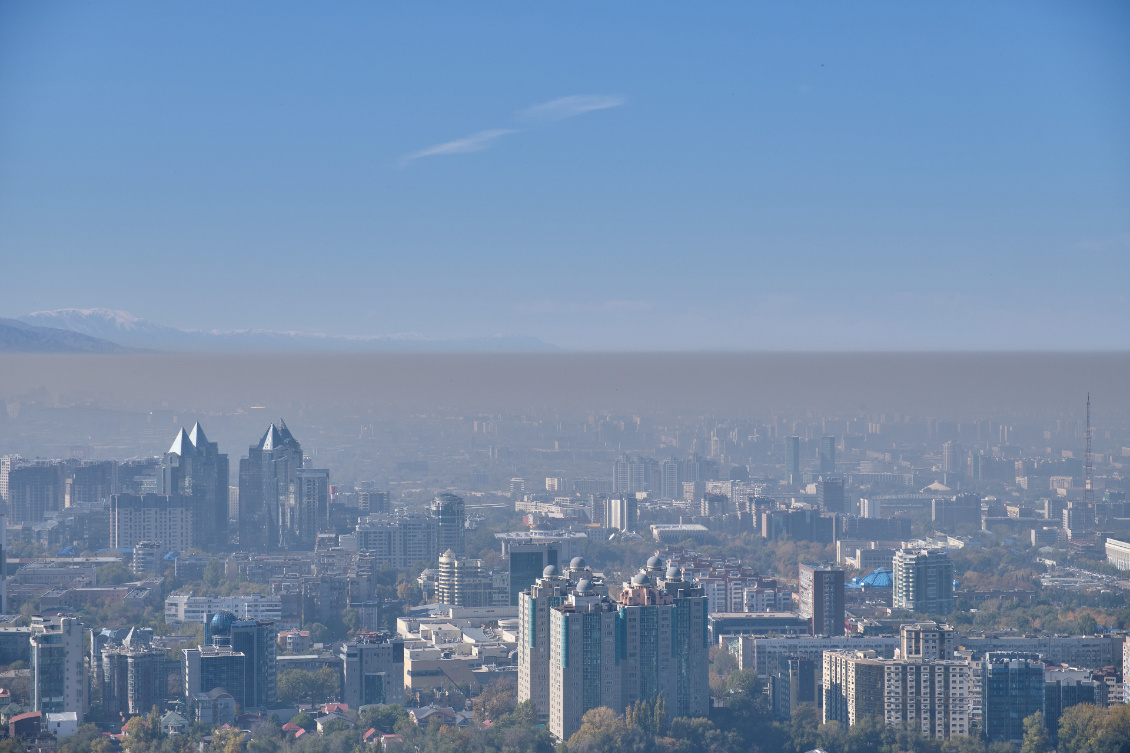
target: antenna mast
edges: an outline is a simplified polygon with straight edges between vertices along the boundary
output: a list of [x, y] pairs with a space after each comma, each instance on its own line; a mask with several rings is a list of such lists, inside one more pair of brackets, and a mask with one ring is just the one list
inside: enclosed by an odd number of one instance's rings
[[1084, 477], [1084, 504], [1088, 506], [1092, 506], [1094, 501], [1093, 494], [1093, 473], [1092, 450], [1092, 430], [1090, 418], [1090, 396], [1087, 392], [1086, 415], [1085, 446]]

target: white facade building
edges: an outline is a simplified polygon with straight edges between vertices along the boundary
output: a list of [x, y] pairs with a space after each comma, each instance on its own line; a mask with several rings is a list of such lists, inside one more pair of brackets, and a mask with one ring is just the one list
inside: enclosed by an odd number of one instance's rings
[[193, 596], [185, 594], [173, 594], [165, 600], [165, 622], [205, 622], [207, 615], [222, 611], [230, 612], [240, 619], [280, 621], [282, 610], [281, 597], [256, 595], [244, 597], [215, 597]]

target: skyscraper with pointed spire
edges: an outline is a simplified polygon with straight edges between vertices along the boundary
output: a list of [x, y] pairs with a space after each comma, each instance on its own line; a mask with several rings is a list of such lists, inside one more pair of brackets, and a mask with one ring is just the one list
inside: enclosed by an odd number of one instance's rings
[[179, 494], [192, 500], [195, 545], [204, 549], [225, 548], [229, 545], [228, 510], [229, 465], [228, 456], [219, 452], [217, 443], [209, 441], [198, 421], [188, 433], [182, 428], [161, 460], [157, 482], [159, 494]]
[[286, 547], [287, 501], [298, 470], [303, 467], [302, 448], [281, 419], [277, 425], [272, 423], [257, 444], [249, 447], [248, 456], [240, 460], [239, 481], [239, 549], [246, 551], [268, 551]]

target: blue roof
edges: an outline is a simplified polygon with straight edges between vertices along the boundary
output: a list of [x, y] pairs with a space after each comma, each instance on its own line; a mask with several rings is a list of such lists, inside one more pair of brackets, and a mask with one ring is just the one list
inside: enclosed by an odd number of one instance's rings
[[877, 569], [870, 574], [866, 576], [861, 580], [861, 584], [866, 587], [873, 588], [893, 588], [893, 572], [889, 569]]

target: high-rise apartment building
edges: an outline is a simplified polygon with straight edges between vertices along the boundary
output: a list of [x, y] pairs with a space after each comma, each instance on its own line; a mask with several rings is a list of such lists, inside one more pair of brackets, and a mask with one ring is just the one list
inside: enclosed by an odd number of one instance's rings
[[966, 466], [965, 453], [961, 445], [952, 441], [948, 441], [943, 444], [942, 468], [943, 474], [943, 483], [953, 486], [959, 483], [965, 477]]
[[953, 586], [953, 563], [946, 551], [937, 549], [899, 549], [895, 554], [892, 567], [894, 584], [893, 597], [893, 608], [934, 615], [946, 615], [951, 613], [954, 607]]
[[822, 659], [823, 665], [822, 683], [823, 689], [823, 721], [837, 721], [846, 726], [851, 726], [866, 717], [884, 718], [883, 702], [885, 673], [883, 662], [874, 651], [837, 650], [824, 652]]
[[868, 716], [882, 720], [889, 726], [916, 731], [927, 737], [945, 738], [969, 733], [971, 698], [977, 679], [968, 662], [949, 659], [908, 660], [904, 659], [883, 659], [873, 651], [825, 651], [823, 658], [824, 720], [852, 726]]
[[884, 673], [883, 692], [884, 719], [887, 725], [901, 729], [917, 731], [926, 737], [941, 738], [969, 734], [971, 699], [975, 677], [968, 661], [941, 660], [911, 661], [901, 660], [882, 661]]
[[436, 592], [437, 599], [440, 603], [453, 606], [468, 607], [492, 606], [493, 602], [493, 581], [482, 560], [457, 557], [453, 551], [449, 549], [439, 557]]
[[360, 634], [341, 646], [338, 654], [343, 670], [342, 700], [353, 710], [369, 704], [402, 704], [404, 700], [404, 641], [398, 636], [393, 636], [386, 633]]
[[[664, 569], [660, 560], [656, 559], [610, 597], [602, 595], [587, 576], [572, 584], [551, 566], [521, 599], [519, 611], [519, 699], [531, 700], [548, 714], [548, 727], [557, 737], [565, 739], [579, 728], [586, 711], [603, 705], [619, 713], [632, 703], [662, 695], [666, 701], [668, 718], [706, 716], [709, 707], [707, 603], [700, 587], [684, 581], [678, 568]], [[570, 572], [584, 572], [584, 568], [570, 568]]]
[[18, 456], [5, 456], [0, 467], [0, 492], [7, 504], [8, 523], [36, 523], [44, 521], [46, 513], [60, 510], [64, 497], [63, 465], [59, 462], [47, 461], [25, 461]]
[[272, 423], [257, 444], [249, 447], [248, 456], [240, 460], [239, 479], [239, 547], [246, 551], [270, 551], [282, 548], [286, 544], [285, 509], [296, 472], [303, 467], [302, 449], [281, 419], [277, 425]]
[[356, 532], [358, 551], [373, 559], [374, 568], [388, 567], [400, 571], [405, 571], [422, 562], [429, 566], [437, 560], [437, 521], [434, 517], [418, 513], [392, 515], [370, 515], [359, 522]]
[[32, 710], [44, 713], [75, 712], [80, 724], [87, 709], [87, 682], [83, 651], [83, 627], [76, 618], [62, 617], [56, 623], [35, 615], [32, 619], [30, 642]]
[[936, 498], [931, 502], [932, 520], [938, 530], [955, 533], [959, 526], [980, 528], [981, 523], [981, 495], [976, 493], [963, 493], [950, 498]]
[[65, 464], [64, 477], [64, 507], [70, 507], [83, 504], [93, 504], [110, 497], [113, 492], [113, 482], [115, 466], [114, 461], [71, 461]]
[[834, 474], [836, 469], [836, 445], [835, 436], [826, 436], [821, 437], [820, 452], [820, 475], [827, 476]]
[[547, 565], [543, 570], [542, 576], [519, 595], [519, 607], [518, 688], [517, 695], [519, 703], [528, 700], [533, 702], [541, 719], [548, 721], [550, 710], [550, 681], [549, 672], [550, 650], [550, 611], [567, 600], [571, 586], [570, 581], [559, 573], [556, 565]]
[[840, 636], [845, 634], [844, 607], [844, 570], [834, 565], [817, 565], [799, 564], [799, 583], [800, 617], [810, 621], [812, 635]]
[[442, 552], [450, 550], [458, 556], [462, 556], [465, 551], [465, 527], [466, 521], [464, 500], [457, 495], [447, 492], [437, 494], [433, 501], [431, 507], [432, 514], [436, 521], [437, 539], [436, 543], [438, 551]]
[[132, 627], [120, 642], [115, 642], [104, 633], [122, 631], [105, 631], [91, 634], [91, 668], [94, 674], [92, 685], [99, 686], [103, 716], [111, 719], [146, 714], [155, 706], [162, 706], [170, 700], [168, 677], [174, 669], [164, 650], [152, 648], [152, 631]]
[[189, 501], [192, 508], [195, 545], [205, 548], [228, 546], [228, 508], [229, 464], [227, 455], [219, 452], [217, 443], [208, 441], [200, 424], [196, 422], [190, 433], [182, 429], [160, 461], [157, 490], [159, 494], [178, 495]]
[[623, 531], [631, 531], [635, 529], [638, 521], [638, 502], [633, 494], [620, 494], [611, 496], [606, 502], [605, 528]]
[[131, 549], [143, 541], [156, 543], [168, 550], [186, 551], [196, 546], [194, 518], [194, 506], [191, 499], [176, 494], [172, 495], [147, 494], [143, 495], [119, 494], [111, 496], [110, 517], [110, 546], [114, 548]]
[[989, 652], [984, 655], [981, 668], [983, 736], [990, 741], [1020, 742], [1024, 736], [1023, 720], [1033, 713], [1045, 711], [1045, 666], [1038, 654]]
[[329, 529], [329, 471], [325, 469], [313, 469], [303, 468], [295, 471], [294, 479], [289, 488], [283, 526], [287, 549], [310, 550], [314, 548], [318, 532]]
[[934, 622], [922, 622], [901, 625], [900, 636], [900, 658], [904, 660], [949, 660], [954, 658], [954, 649], [957, 635], [952, 627]]
[[387, 514], [391, 512], [390, 505], [390, 493], [386, 490], [358, 489], [357, 492], [358, 510], [361, 515], [378, 514]]
[[800, 438], [797, 436], [790, 436], [785, 438], [785, 482], [791, 485], [800, 483], [801, 478], [800, 471]]

